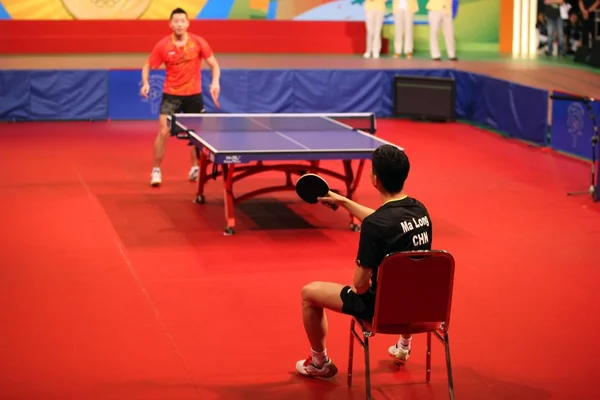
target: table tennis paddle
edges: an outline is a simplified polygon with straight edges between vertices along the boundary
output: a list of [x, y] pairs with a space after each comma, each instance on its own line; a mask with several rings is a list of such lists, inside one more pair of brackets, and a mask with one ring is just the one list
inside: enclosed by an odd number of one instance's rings
[[[326, 196], [330, 190], [326, 181], [321, 177], [315, 174], [308, 173], [301, 176], [296, 183], [296, 191], [299, 197], [304, 201], [311, 204], [315, 204], [319, 202], [318, 198]], [[338, 205], [327, 203], [323, 203], [334, 210], [339, 209]]]

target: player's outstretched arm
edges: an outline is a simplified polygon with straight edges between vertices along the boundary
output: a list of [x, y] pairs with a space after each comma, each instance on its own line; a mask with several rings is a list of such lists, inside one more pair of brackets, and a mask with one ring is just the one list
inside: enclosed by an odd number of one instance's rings
[[346, 198], [340, 205], [353, 215], [360, 221], [362, 221], [368, 216], [374, 212], [375, 210], [365, 206]]
[[362, 205], [349, 199], [334, 192], [330, 191], [328, 195], [319, 199], [320, 202], [338, 205], [344, 208], [354, 216], [362, 222], [366, 217], [374, 212], [374, 210], [368, 207]]

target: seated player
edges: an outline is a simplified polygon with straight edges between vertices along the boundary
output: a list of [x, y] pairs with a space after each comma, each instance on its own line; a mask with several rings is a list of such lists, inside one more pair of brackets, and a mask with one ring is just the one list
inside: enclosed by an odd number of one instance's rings
[[[150, 90], [149, 73], [151, 68], [157, 68], [165, 64], [165, 78], [159, 118], [159, 132], [155, 140], [154, 149], [154, 164], [151, 174], [151, 186], [159, 186], [162, 182], [162, 175], [160, 167], [166, 150], [166, 144], [170, 134], [167, 124], [167, 116], [178, 112], [189, 113], [201, 113], [205, 111], [202, 93], [201, 76], [201, 62], [203, 58], [212, 70], [212, 81], [210, 87], [210, 93], [214, 102], [218, 106], [218, 99], [220, 91], [220, 67], [210, 46], [204, 38], [187, 33], [189, 22], [187, 14], [183, 9], [177, 8], [171, 12], [170, 24], [173, 34], [163, 38], [155, 46], [142, 70], [142, 86], [140, 91], [142, 96], [147, 98]], [[197, 179], [199, 174], [198, 162], [195, 147], [191, 147], [191, 158], [192, 166], [188, 176], [191, 181]]]
[[[386, 255], [393, 252], [431, 249], [432, 231], [431, 219], [425, 206], [417, 200], [406, 195], [404, 191], [404, 185], [410, 170], [409, 160], [405, 152], [392, 145], [383, 145], [375, 150], [372, 157], [372, 167], [371, 182], [380, 194], [382, 205], [375, 210], [361, 205], [333, 192], [319, 200], [324, 203], [338, 204], [362, 221], [353, 284], [345, 286], [337, 283], [323, 282], [313, 282], [303, 287], [301, 293], [303, 322], [311, 347], [311, 353], [308, 358], [297, 362], [296, 369], [303, 376], [325, 379], [332, 378], [337, 372], [337, 368], [328, 356], [326, 348], [327, 319], [323, 309], [327, 309], [353, 316], [366, 321], [371, 321], [373, 317], [377, 284], [378, 267]], [[411, 335], [403, 335], [388, 351], [395, 361], [402, 364], [408, 359], [411, 348]], [[399, 306], [399, 312], [411, 304]]]

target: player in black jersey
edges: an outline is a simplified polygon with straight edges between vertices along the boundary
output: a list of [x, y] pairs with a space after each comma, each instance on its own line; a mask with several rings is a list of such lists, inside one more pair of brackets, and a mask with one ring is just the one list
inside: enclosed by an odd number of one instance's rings
[[[377, 284], [378, 267], [386, 255], [392, 252], [415, 250], [430, 250], [432, 241], [432, 226], [431, 219], [425, 206], [417, 200], [406, 195], [404, 191], [404, 185], [410, 170], [409, 160], [404, 151], [392, 145], [383, 145], [373, 152], [371, 182], [380, 193], [382, 205], [375, 210], [368, 208], [335, 193], [331, 192], [319, 201], [339, 205], [362, 221], [353, 284], [345, 286], [340, 284], [327, 282], [312, 282], [302, 288], [302, 304], [303, 322], [311, 347], [311, 353], [308, 358], [297, 362], [296, 369], [301, 375], [328, 380], [337, 374], [337, 368], [327, 354], [325, 339], [327, 331], [327, 320], [324, 309], [330, 310], [354, 316], [369, 322], [373, 317]], [[389, 348], [389, 353], [396, 362], [403, 363], [407, 360], [410, 353], [411, 335], [400, 336], [397, 343]]]

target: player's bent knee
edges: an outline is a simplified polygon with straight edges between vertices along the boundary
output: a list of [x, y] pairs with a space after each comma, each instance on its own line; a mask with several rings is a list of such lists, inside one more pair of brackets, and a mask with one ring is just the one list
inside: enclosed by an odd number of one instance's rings
[[169, 128], [167, 122], [167, 115], [161, 114], [159, 117], [159, 135], [165, 137], [165, 136], [169, 136], [170, 133]]
[[320, 282], [311, 282], [303, 287], [301, 291], [301, 296], [303, 301], [310, 302], [314, 301], [318, 296], [319, 292], [320, 284]]
[[310, 295], [311, 289], [311, 283], [308, 284], [302, 287], [301, 292], [301, 297], [303, 301], [307, 301]]

